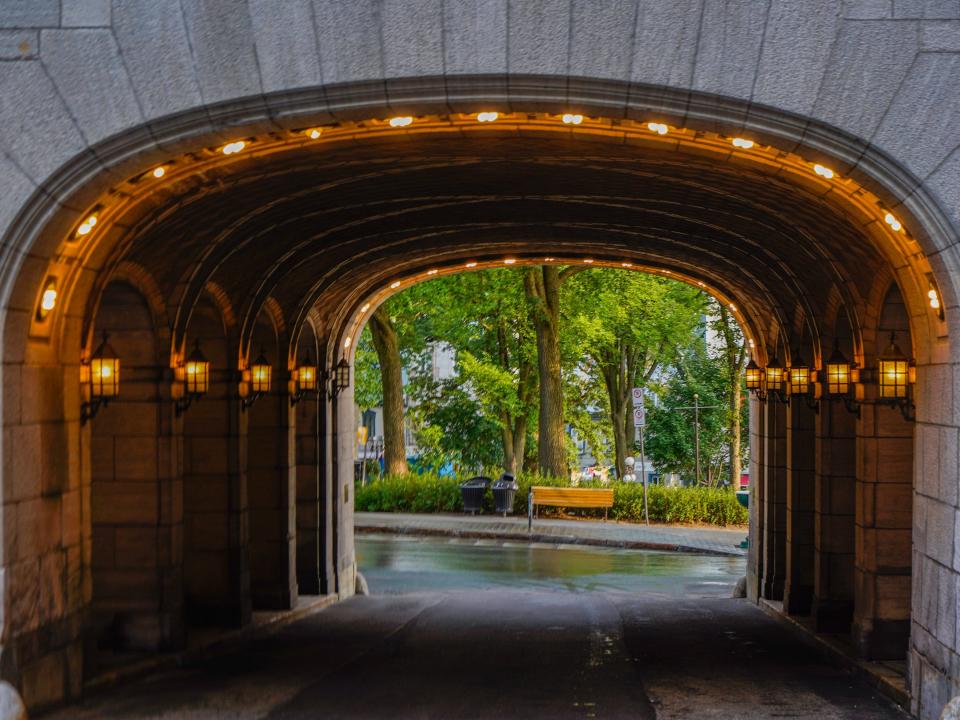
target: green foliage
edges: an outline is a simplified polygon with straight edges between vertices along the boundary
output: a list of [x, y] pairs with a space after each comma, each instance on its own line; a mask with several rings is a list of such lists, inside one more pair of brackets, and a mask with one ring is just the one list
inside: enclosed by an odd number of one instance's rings
[[[459, 485], [467, 477], [439, 477], [435, 474], [426, 473], [422, 475], [387, 476], [355, 489], [355, 506], [357, 511], [383, 512], [446, 513], [463, 511]], [[651, 522], [720, 525], [745, 525], [748, 521], [747, 510], [738, 503], [735, 495], [727, 491], [701, 487], [667, 487], [653, 485], [647, 490]], [[614, 483], [614, 504], [610, 516], [617, 521], [643, 523], [643, 489], [640, 483]], [[529, 489], [533, 485], [560, 487], [569, 485], [568, 481], [522, 472], [517, 478], [518, 488], [512, 513], [526, 516]], [[603, 517], [603, 510], [579, 509], [563, 513], [586, 517]], [[488, 492], [484, 511], [492, 513], [493, 505], [492, 495]], [[557, 514], [560, 510], [542, 507], [541, 515]], [[580, 486], [599, 486], [596, 482]]]

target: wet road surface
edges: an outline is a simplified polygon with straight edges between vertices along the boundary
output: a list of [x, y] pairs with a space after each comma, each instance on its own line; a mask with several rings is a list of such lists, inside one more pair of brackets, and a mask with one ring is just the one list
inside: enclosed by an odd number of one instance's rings
[[368, 582], [371, 593], [398, 593], [433, 590], [492, 590], [510, 588], [531, 590], [586, 592], [628, 592], [664, 596], [729, 597], [737, 579], [746, 573], [746, 559], [742, 557], [722, 557], [658, 551], [627, 551], [579, 545], [558, 546], [487, 540], [466, 540], [384, 535], [363, 535], [356, 538], [358, 564]]
[[[543, 550], [556, 555], [546, 563], [537, 551], [526, 556], [540, 574], [527, 589], [506, 585], [482, 547], [459, 546], [461, 576], [474, 563], [487, 568], [464, 589], [426, 587], [416, 592], [395, 593], [412, 585], [403, 568], [426, 583], [440, 567], [426, 568], [415, 543], [390, 546], [391, 563], [383, 562], [384, 544], [364, 548], [367, 574], [380, 580], [388, 594], [354, 598], [198, 664], [113, 688], [52, 716], [57, 720], [211, 718], [288, 720], [312, 718], [546, 718], [562, 720], [584, 718], [784, 718], [882, 720], [906, 717], [860, 681], [823, 663], [817, 654], [748, 602], [721, 597], [710, 581], [728, 571], [694, 563], [692, 576], [673, 575], [676, 586], [706, 589], [708, 597], [684, 597], [684, 590], [666, 589], [658, 578], [649, 594], [622, 590], [635, 580], [617, 579], [611, 567], [633, 567], [632, 562], [663, 570], [666, 560], [631, 558], [590, 575], [570, 549]], [[549, 562], [564, 569], [560, 580], [549, 581]], [[586, 591], [595, 582], [605, 590]]]

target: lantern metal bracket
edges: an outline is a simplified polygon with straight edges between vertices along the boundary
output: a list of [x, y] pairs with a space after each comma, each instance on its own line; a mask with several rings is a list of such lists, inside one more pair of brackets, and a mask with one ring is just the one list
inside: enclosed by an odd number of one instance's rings
[[290, 395], [290, 406], [293, 407], [308, 394], [313, 393], [318, 395], [320, 394], [320, 390], [319, 385], [315, 390], [299, 389]]
[[806, 407], [814, 412], [814, 413], [819, 414], [820, 408], [820, 399], [808, 392], [808, 393], [790, 395], [787, 403], [792, 403], [793, 398], [803, 398]]
[[241, 410], [245, 411], [251, 407], [263, 394], [262, 392], [252, 392], [249, 396], [241, 398]]
[[81, 414], [80, 421], [82, 426], [97, 415], [101, 407], [106, 407], [109, 403], [109, 399], [103, 398], [95, 398], [94, 400], [82, 402], [81, 407]]
[[859, 418], [861, 417], [861, 408], [862, 404], [861, 402], [846, 395], [845, 394], [842, 398], [845, 409]]
[[912, 422], [916, 422], [916, 408], [914, 403], [908, 398], [899, 398], [893, 399], [878, 400], [877, 404], [889, 406], [893, 410], [899, 410], [905, 421]]
[[191, 405], [194, 400], [198, 400], [202, 397], [202, 393], [185, 393], [183, 397], [178, 398], [174, 400], [175, 408], [175, 417], [181, 417]]

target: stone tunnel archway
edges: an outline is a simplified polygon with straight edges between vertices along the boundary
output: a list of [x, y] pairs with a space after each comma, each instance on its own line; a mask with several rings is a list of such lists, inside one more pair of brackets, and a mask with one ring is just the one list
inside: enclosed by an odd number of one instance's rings
[[[329, 371], [344, 356], [372, 308], [390, 293], [429, 274], [498, 265], [508, 256], [524, 262], [593, 262], [671, 273], [708, 288], [731, 306], [755, 343], [758, 362], [776, 347], [784, 361], [801, 352], [820, 369], [835, 337], [863, 368], [874, 364], [890, 319], [888, 289], [897, 286], [918, 371], [916, 445], [943, 441], [943, 427], [954, 428], [953, 406], [936, 393], [956, 354], [949, 337], [957, 294], [952, 230], [935, 201], [890, 159], [833, 128], [770, 110], [753, 123], [740, 102], [655, 88], [587, 82], [579, 96], [549, 78], [527, 79], [538, 99], [502, 95], [438, 102], [431, 92], [454, 84], [422, 81], [390, 105], [355, 101], [370, 84], [325, 88], [327, 110], [341, 102], [336, 121], [314, 112], [306, 95], [289, 94], [281, 127], [252, 103], [240, 129], [196, 113], [151, 128], [155, 136], [139, 149], [136, 132], [123, 136], [124, 156], [106, 172], [81, 160], [58, 177], [76, 190], [61, 206], [37, 195], [7, 239], [31, 252], [19, 266], [8, 266], [3, 376], [17, 391], [16, 403], [5, 403], [5, 439], [14, 467], [30, 440], [63, 455], [70, 487], [91, 495], [88, 431], [79, 428], [80, 374], [109, 289], [127, 263], [141, 267], [162, 300], [165, 317], [156, 321], [169, 380], [198, 329], [213, 287], [222, 314], [229, 365], [221, 368], [228, 439], [227, 583], [239, 623], [248, 616], [255, 580], [267, 605], [290, 606], [297, 593], [296, 482], [301, 463], [285, 388], [301, 347], [307, 317], [322, 366]], [[874, 533], [859, 505], [834, 513], [807, 506], [802, 517], [818, 526], [803, 555], [791, 551], [792, 490], [843, 475], [851, 488], [864, 481], [860, 448], [888, 442], [859, 421], [831, 402], [814, 423], [753, 403], [755, 456], [768, 510], [753, 523], [763, 539], [751, 561], [753, 596], [781, 600], [786, 588], [809, 583], [814, 606], [839, 588], [827, 545], [849, 562], [850, 584], [839, 623], [864, 634], [890, 619], [899, 638], [910, 627], [915, 677], [935, 677], [935, 661], [918, 637], [955, 647], [920, 610], [917, 568], [949, 578], [953, 548], [925, 528], [949, 523], [951, 476], [938, 466], [938, 487], [915, 468], [913, 487], [922, 523], [914, 521], [914, 603], [888, 617], [876, 601], [888, 593], [878, 562], [851, 540]], [[61, 661], [68, 686], [58, 693], [75, 694], [82, 671], [73, 665], [84, 629], [79, 619], [91, 604], [90, 516], [81, 510], [54, 547], [33, 551], [5, 547], [9, 673], [37, 707], [52, 699], [32, 690], [33, 677]], [[347, 596], [353, 589], [351, 477], [354, 434], [350, 392], [318, 401], [315, 422], [322, 431], [315, 459], [322, 513], [318, 587]], [[273, 403], [288, 418], [281, 441], [285, 462], [250, 465], [250, 420], [239, 415], [239, 393], [270, 312], [275, 340]], [[282, 587], [250, 565], [254, 536], [265, 531], [285, 548]], [[263, 502], [248, 492], [251, 472], [268, 466], [284, 476], [286, 501], [265, 519]], [[21, 523], [50, 474], [23, 470], [3, 521]], [[846, 446], [850, 472], [808, 462], [829, 445]], [[33, 584], [42, 598], [65, 596], [34, 615], [17, 599]], [[51, 625], [73, 627], [37, 651], [36, 637]], [[402, 101], [411, 109], [411, 125], [391, 126], [388, 118]], [[45, 314], [37, 309], [50, 282], [57, 290], [56, 306]], [[478, 124], [475, 110], [504, 106], [495, 122]], [[172, 419], [171, 434], [183, 443], [188, 421]], [[561, 118], [572, 106], [584, 116], [576, 126]], [[947, 311], [944, 317], [928, 303], [931, 288]], [[35, 568], [58, 567], [37, 582]], [[845, 517], [832, 533], [827, 515]], [[887, 647], [865, 637], [862, 647]], [[828, 415], [846, 428], [836, 433]]]

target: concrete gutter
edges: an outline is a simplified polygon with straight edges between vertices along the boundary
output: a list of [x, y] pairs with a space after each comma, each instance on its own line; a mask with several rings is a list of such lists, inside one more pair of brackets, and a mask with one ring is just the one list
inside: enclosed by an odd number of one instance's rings
[[729, 557], [743, 557], [742, 553], [732, 551], [728, 552], [683, 544], [648, 541], [620, 540], [569, 535], [530, 533], [525, 532], [519, 533], [491, 530], [465, 530], [452, 527], [446, 528], [433, 528], [413, 526], [374, 525], [358, 525], [354, 527], [355, 534], [387, 534], [498, 540], [505, 541], [544, 544], [557, 546], [564, 545], [580, 545], [622, 549], [650, 550], [680, 552], [703, 555]]

